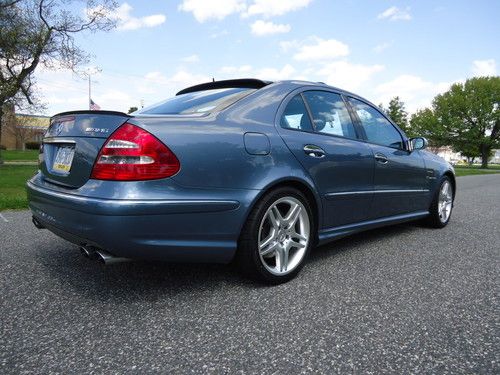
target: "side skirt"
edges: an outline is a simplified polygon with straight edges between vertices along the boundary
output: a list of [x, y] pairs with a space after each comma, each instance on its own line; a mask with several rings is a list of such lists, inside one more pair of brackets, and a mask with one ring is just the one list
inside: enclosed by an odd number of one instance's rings
[[324, 244], [332, 240], [347, 236], [359, 232], [380, 227], [406, 222], [423, 218], [429, 215], [429, 211], [418, 211], [412, 213], [393, 216], [346, 225], [332, 228], [324, 229], [319, 231], [319, 240], [318, 245]]

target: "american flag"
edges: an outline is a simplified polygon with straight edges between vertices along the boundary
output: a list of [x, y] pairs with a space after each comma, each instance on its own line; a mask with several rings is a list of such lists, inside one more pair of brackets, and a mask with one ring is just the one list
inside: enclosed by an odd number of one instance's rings
[[95, 111], [95, 110], [99, 110], [102, 108], [91, 99], [90, 100], [90, 110]]

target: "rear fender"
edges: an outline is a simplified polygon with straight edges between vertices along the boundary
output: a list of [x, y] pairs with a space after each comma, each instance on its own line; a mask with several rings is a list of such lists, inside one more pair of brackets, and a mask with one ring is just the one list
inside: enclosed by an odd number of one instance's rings
[[321, 228], [323, 219], [323, 206], [321, 198], [317, 193], [317, 190], [312, 180], [306, 175], [304, 174], [300, 176], [283, 176], [267, 184], [254, 198], [248, 207], [245, 214], [245, 218], [240, 229], [240, 233], [244, 225], [253, 209], [258, 202], [271, 191], [277, 188], [285, 186], [294, 187], [303, 192], [309, 200], [313, 200], [310, 204], [315, 212], [314, 211], [316, 228]]

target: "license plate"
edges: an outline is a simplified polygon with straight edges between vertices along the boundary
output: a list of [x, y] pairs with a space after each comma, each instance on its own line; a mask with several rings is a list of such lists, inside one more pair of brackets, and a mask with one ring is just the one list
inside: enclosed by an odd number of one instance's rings
[[53, 170], [55, 171], [67, 173], [70, 171], [72, 163], [74, 156], [74, 146], [60, 146], [57, 150], [53, 165]]

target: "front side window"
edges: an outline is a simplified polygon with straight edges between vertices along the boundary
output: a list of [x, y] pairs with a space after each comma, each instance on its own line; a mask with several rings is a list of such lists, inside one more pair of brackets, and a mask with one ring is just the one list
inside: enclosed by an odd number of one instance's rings
[[349, 102], [351, 103], [359, 118], [366, 135], [369, 142], [397, 149], [404, 149], [401, 135], [393, 125], [377, 110], [371, 106], [363, 102], [353, 98], [349, 98]]
[[302, 98], [300, 94], [294, 96], [287, 105], [281, 117], [280, 123], [283, 128], [295, 129], [300, 130], [309, 131], [313, 131], [312, 125], [306, 108]]
[[306, 91], [303, 94], [312, 114], [314, 125], [317, 132], [350, 138], [356, 138], [356, 133], [348, 111], [342, 98], [339, 94], [323, 91]]

